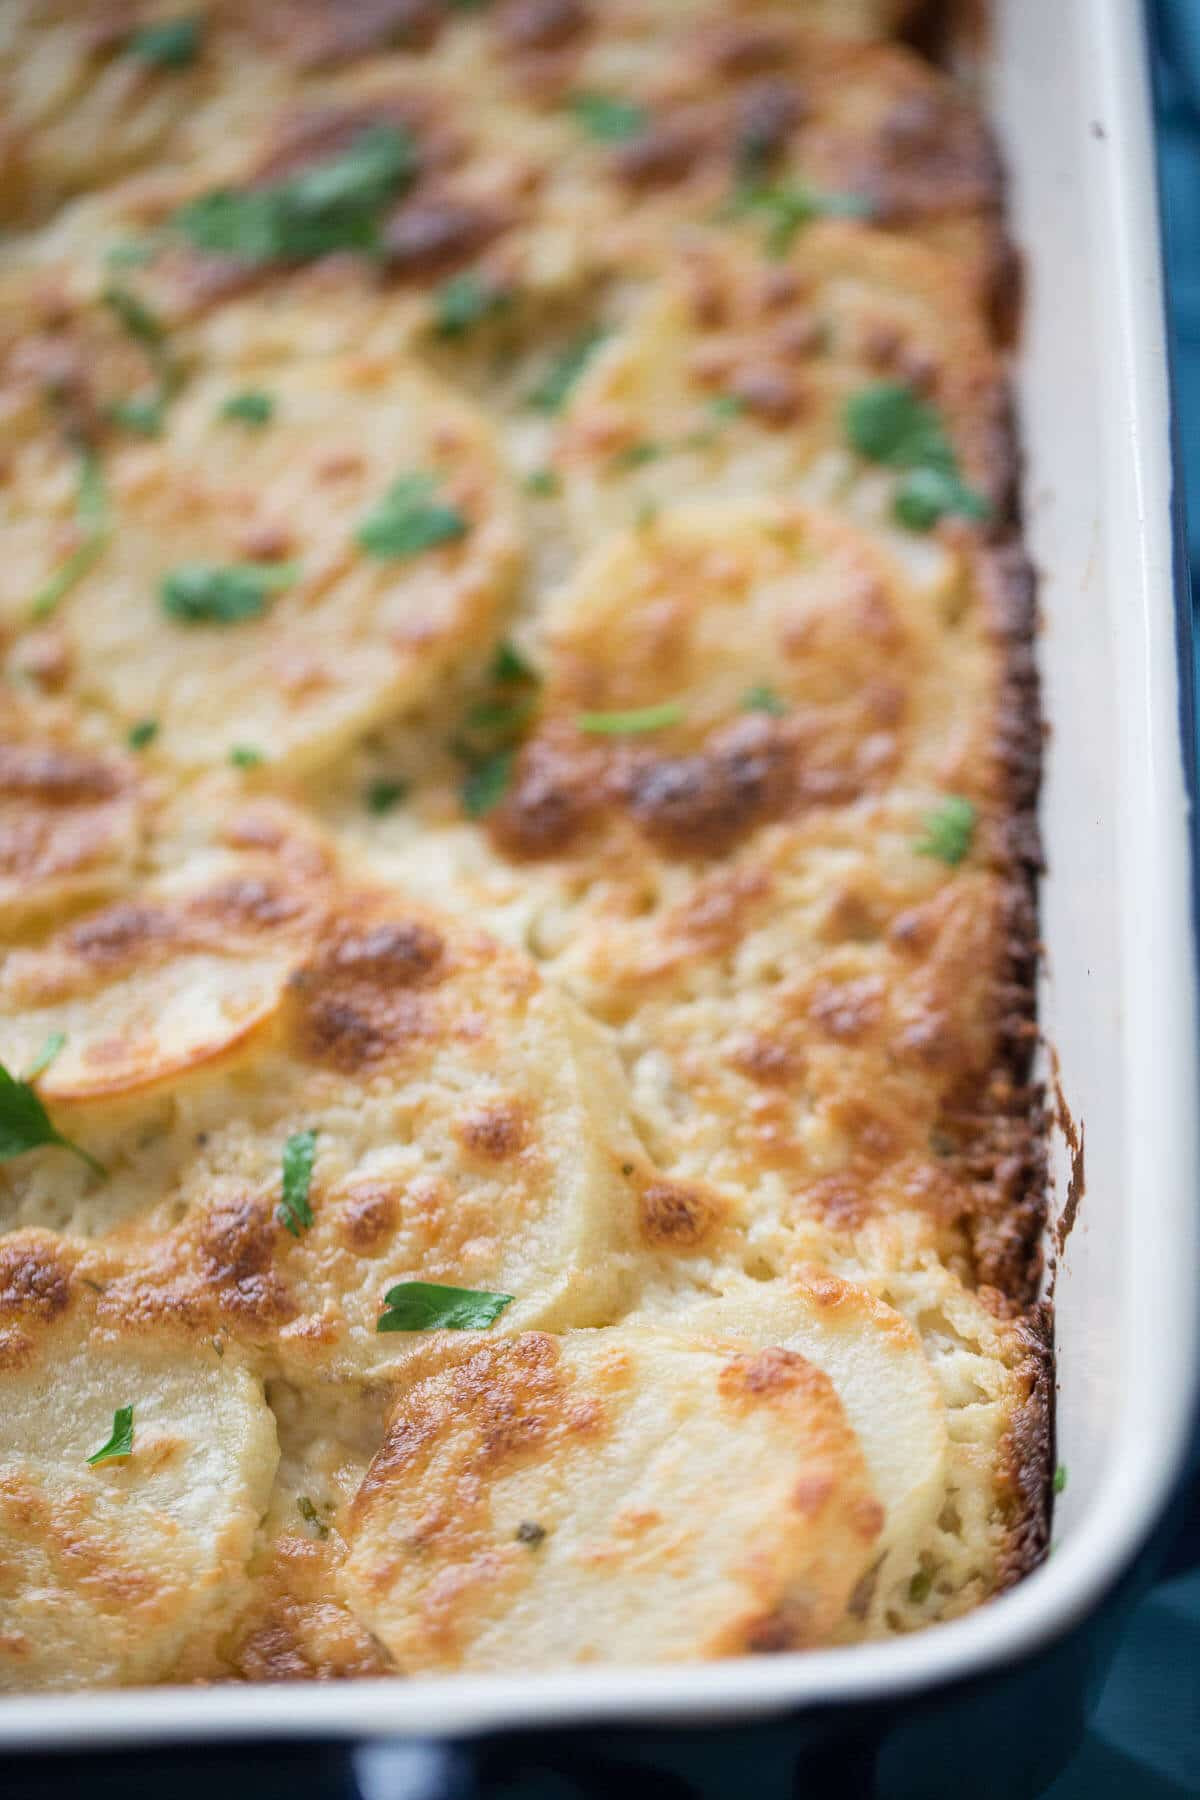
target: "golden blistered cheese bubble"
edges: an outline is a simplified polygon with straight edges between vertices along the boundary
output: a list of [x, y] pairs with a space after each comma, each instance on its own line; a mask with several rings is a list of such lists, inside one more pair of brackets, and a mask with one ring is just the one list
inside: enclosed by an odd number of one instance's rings
[[0, 925], [11, 937], [30, 924], [58, 915], [121, 886], [133, 874], [142, 840], [146, 813], [146, 787], [132, 758], [114, 752], [104, 741], [88, 741], [56, 707], [52, 716], [8, 698], [0, 702]]
[[618, 1326], [558, 1337], [531, 1332], [479, 1345], [442, 1343], [408, 1373], [379, 1449], [351, 1510], [341, 1592], [403, 1670], [552, 1668], [570, 1663], [641, 1663], [804, 1648], [830, 1636], [877, 1551], [884, 1513], [834, 1385], [801, 1354], [780, 1348], [753, 1351], [735, 1339], [698, 1341], [664, 1330]]
[[1007, 399], [1000, 365], [952, 264], [917, 244], [834, 220], [809, 225], [779, 258], [770, 257], [752, 240], [710, 229], [681, 237], [671, 266], [623, 328], [601, 346], [567, 397], [554, 455], [572, 528], [581, 543], [652, 516], [652, 509], [701, 498], [788, 496], [827, 504], [892, 533], [893, 545], [926, 578], [933, 553], [925, 536], [896, 528], [893, 511], [898, 471], [861, 458], [848, 435], [845, 409], [854, 396], [880, 383], [900, 385], [933, 409], [970, 485], [999, 513], [1007, 506], [1011, 466]]
[[[89, 1270], [106, 1287], [101, 1307], [155, 1326], [229, 1332], [264, 1349], [273, 1364], [364, 1373], [407, 1355], [412, 1334], [376, 1330], [388, 1290], [415, 1280], [511, 1296], [504, 1327], [595, 1323], [619, 1302], [637, 1244], [637, 1189], [647, 1164], [628, 1122], [623, 1077], [601, 1032], [525, 960], [476, 931], [389, 895], [290, 886], [253, 864], [173, 892], [167, 887], [82, 920], [45, 945], [9, 959], [0, 1047], [10, 1068], [27, 1067], [48, 1035], [66, 1038], [37, 1088], [58, 1129], [105, 1164], [104, 1183], [53, 1146], [31, 1151], [5, 1166], [10, 1209], [22, 1223], [67, 1226], [93, 1240]], [[292, 1234], [282, 1213], [285, 1146], [296, 1133], [312, 1133], [316, 1150], [306, 1197], [312, 1220]]]

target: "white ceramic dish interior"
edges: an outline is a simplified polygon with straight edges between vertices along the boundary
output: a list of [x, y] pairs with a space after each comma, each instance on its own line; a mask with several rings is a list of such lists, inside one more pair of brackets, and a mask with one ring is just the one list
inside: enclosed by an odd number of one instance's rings
[[[1019, 379], [1030, 547], [1042, 574], [1042, 665], [1050, 733], [1042, 817], [1050, 870], [1042, 891], [1043, 1027], [1060, 1060], [1063, 1091], [1086, 1132], [1086, 1192], [1058, 1282], [1059, 1453], [1070, 1479], [1056, 1511], [1053, 1558], [1012, 1592], [965, 1619], [898, 1642], [697, 1667], [576, 1671], [539, 1677], [467, 1677], [322, 1686], [167, 1689], [0, 1701], [0, 1747], [265, 1737], [469, 1733], [506, 1725], [648, 1720], [698, 1724], [922, 1689], [1032, 1652], [1093, 1607], [1151, 1529], [1181, 1464], [1194, 1396], [1200, 1256], [1195, 966], [1186, 789], [1180, 739], [1170, 520], [1169, 417], [1153, 155], [1140, 5], [1132, 0], [998, 0], [991, 57], [991, 107], [1011, 172], [1012, 224], [1030, 273]], [[1055, 1144], [1057, 1202], [1066, 1194], [1067, 1157]]]

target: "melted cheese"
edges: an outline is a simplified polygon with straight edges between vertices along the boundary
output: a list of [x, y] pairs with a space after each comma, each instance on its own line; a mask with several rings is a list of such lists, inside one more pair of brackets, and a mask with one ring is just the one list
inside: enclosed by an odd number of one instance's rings
[[733, 1341], [701, 1343], [663, 1331], [622, 1326], [557, 1338], [531, 1334], [456, 1353], [427, 1375], [414, 1370], [352, 1509], [343, 1591], [402, 1668], [549, 1668], [565, 1662], [630, 1662], [797, 1648], [821, 1641], [841, 1615], [876, 1546], [883, 1514], [833, 1385], [797, 1352], [775, 1349], [753, 1354]]
[[[0, 1351], [5, 1397], [0, 1429], [0, 1689], [118, 1684], [168, 1677], [185, 1649], [212, 1638], [236, 1587], [232, 1575], [247, 1562], [279, 1457], [274, 1420], [257, 1378], [234, 1359], [143, 1336], [116, 1317], [99, 1324], [89, 1292], [71, 1275], [54, 1243], [40, 1234], [16, 1234], [0, 1246]], [[91, 1468], [86, 1459], [108, 1441], [117, 1409], [134, 1408], [132, 1454]]]
[[[180, 18], [168, 0], [14, 0], [0, 20], [0, 395], [0, 1060], [11, 1074], [0, 1177], [0, 1687], [339, 1677], [726, 1656], [879, 1638], [967, 1611], [1035, 1562], [1045, 1546], [1048, 1354], [1033, 1294], [1042, 1193], [1036, 1098], [1025, 1086], [1032, 1009], [1037, 719], [1001, 332], [1014, 295], [994, 147], [964, 90], [898, 41], [910, 0], [371, 0], [200, 0], [194, 45], [157, 61], [142, 33]], [[934, 456], [986, 503], [912, 531], [895, 511], [906, 459], [871, 461], [852, 446], [846, 407], [877, 382], [907, 386], [939, 427]], [[413, 1281], [512, 1297], [487, 1329], [379, 1331], [391, 1288]], [[198, 200], [264, 228], [260, 255], [202, 249], [180, 213]], [[298, 1133], [312, 1133], [311, 1223], [283, 1175]], [[125, 1405], [136, 1417], [131, 1458], [87, 1466]], [[275, 256], [262, 250], [286, 203], [314, 235]], [[365, 147], [383, 142], [409, 164], [364, 184]], [[951, 801], [963, 831], [939, 847], [929, 823]]]

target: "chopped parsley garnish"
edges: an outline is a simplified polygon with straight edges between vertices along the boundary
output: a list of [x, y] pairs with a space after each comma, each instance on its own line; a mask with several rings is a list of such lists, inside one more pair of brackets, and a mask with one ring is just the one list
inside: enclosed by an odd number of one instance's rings
[[525, 477], [523, 486], [528, 493], [541, 497], [551, 497], [558, 493], [560, 484], [557, 473], [548, 467], [529, 472]]
[[314, 1219], [309, 1199], [309, 1194], [316, 1147], [316, 1133], [311, 1129], [290, 1135], [284, 1146], [282, 1156], [282, 1203], [277, 1209], [277, 1218], [295, 1238], [312, 1226]]
[[439, 545], [462, 538], [468, 530], [468, 520], [459, 509], [436, 498], [438, 476], [421, 472], [399, 477], [363, 521], [356, 534], [359, 545], [373, 556], [382, 559], [407, 558]]
[[295, 563], [215, 565], [195, 563], [181, 565], [163, 577], [160, 591], [162, 607], [170, 617], [187, 624], [231, 624], [259, 617], [265, 612], [269, 596], [293, 584], [298, 577], [299, 569]]
[[541, 380], [527, 395], [528, 404], [536, 410], [551, 415], [561, 411], [569, 394], [596, 349], [607, 334], [597, 326], [581, 334], [559, 354]]
[[134, 240], [116, 243], [108, 248], [104, 254], [104, 261], [107, 266], [114, 269], [139, 267], [153, 261], [158, 253], [159, 245], [151, 239], [139, 241]]
[[157, 375], [157, 385], [152, 391], [114, 403], [108, 411], [114, 421], [144, 436], [159, 436], [162, 430], [167, 402], [178, 385], [178, 373], [166, 347], [166, 328], [156, 314], [130, 289], [113, 284], [104, 291], [102, 300], [129, 336], [144, 347]]
[[245, 770], [256, 768], [264, 763], [265, 757], [263, 752], [251, 746], [243, 745], [233, 745], [229, 752], [229, 760], [232, 766]]
[[464, 723], [467, 732], [481, 734], [504, 747], [528, 721], [534, 709], [535, 701], [530, 695], [520, 700], [509, 701], [489, 700], [476, 703], [466, 713]]
[[578, 124], [594, 139], [605, 142], [623, 142], [644, 133], [649, 121], [649, 115], [645, 107], [635, 102], [595, 92], [577, 92], [570, 97], [569, 107]]
[[458, 339], [472, 328], [503, 313], [511, 306], [512, 296], [507, 289], [499, 287], [474, 271], [466, 271], [449, 279], [439, 287], [435, 296], [435, 328], [439, 336]]
[[280, 183], [255, 189], [218, 189], [185, 205], [174, 216], [175, 227], [199, 250], [228, 254], [248, 263], [303, 262], [338, 251], [371, 251], [378, 247], [380, 217], [411, 182], [417, 170], [417, 149], [409, 133], [392, 125], [378, 124], [365, 129], [345, 151]]
[[932, 1575], [928, 1570], [920, 1569], [912, 1577], [909, 1584], [908, 1594], [910, 1602], [917, 1605], [922, 1604], [928, 1597], [932, 1589]]
[[[34, 1148], [56, 1146], [65, 1149], [78, 1158], [96, 1175], [104, 1179], [108, 1171], [89, 1153], [64, 1136], [54, 1127], [31, 1081], [47, 1065], [40, 1058], [29, 1080], [18, 1080], [0, 1062], [0, 1162], [9, 1160]], [[53, 1054], [62, 1048], [60, 1044], [55, 1047]]]
[[863, 217], [870, 213], [870, 204], [861, 196], [848, 193], [823, 192], [796, 182], [765, 182], [750, 180], [739, 185], [730, 207], [733, 216], [753, 216], [762, 219], [766, 230], [765, 248], [769, 256], [777, 258], [787, 255], [799, 230], [816, 219], [824, 217]]
[[449, 746], [468, 765], [460, 793], [463, 809], [473, 820], [487, 816], [501, 800], [510, 782], [516, 751], [525, 728], [536, 712], [541, 675], [510, 640], [498, 644], [488, 672], [492, 691], [467, 710], [460, 730]]
[[626, 446], [614, 453], [611, 462], [613, 469], [624, 470], [635, 469], [660, 458], [664, 453], [664, 446], [651, 440], [642, 440]]
[[1052, 1482], [1052, 1490], [1055, 1495], [1061, 1494], [1065, 1489], [1068, 1479], [1066, 1465], [1059, 1463], [1055, 1469]]
[[500, 803], [510, 783], [515, 753], [510, 749], [495, 752], [476, 761], [464, 778], [461, 789], [461, 799], [464, 812], [471, 819], [480, 819], [486, 816]]
[[365, 803], [368, 811], [375, 816], [383, 816], [390, 812], [406, 798], [409, 791], [409, 782], [399, 779], [377, 778], [369, 783], [365, 791]]
[[741, 396], [730, 393], [716, 395], [708, 402], [708, 411], [715, 421], [722, 422], [741, 416], [746, 410], [746, 402]]
[[300, 1495], [297, 1500], [297, 1509], [303, 1519], [312, 1527], [319, 1538], [324, 1539], [328, 1537], [329, 1531], [328, 1525], [320, 1516], [316, 1507], [310, 1497], [306, 1495]]
[[860, 390], [846, 401], [843, 418], [846, 434], [854, 450], [868, 459], [907, 472], [894, 497], [893, 508], [897, 520], [912, 530], [928, 530], [948, 512], [977, 520], [988, 517], [987, 501], [961, 481], [955, 452], [937, 411], [902, 383], [879, 382]]
[[592, 734], [618, 736], [643, 734], [679, 724], [685, 716], [684, 707], [678, 703], [670, 702], [638, 709], [589, 712], [578, 715], [576, 722], [581, 730]]
[[107, 1442], [85, 1460], [88, 1466], [96, 1466], [105, 1462], [126, 1457], [133, 1453], [134, 1409], [133, 1404], [114, 1410], [111, 1436]]
[[414, 1281], [395, 1285], [385, 1295], [386, 1310], [377, 1321], [377, 1332], [403, 1332], [433, 1329], [472, 1330], [489, 1328], [512, 1301], [515, 1296]]
[[547, 1534], [545, 1527], [535, 1521], [522, 1521], [518, 1526], [515, 1533], [516, 1541], [524, 1544], [531, 1548], [535, 1548], [543, 1542]]
[[845, 431], [854, 449], [870, 460], [905, 469], [921, 467], [950, 468], [955, 458], [938, 413], [903, 383], [878, 382], [860, 390], [847, 400], [844, 412]]
[[114, 422], [142, 436], [157, 437], [161, 435], [165, 417], [165, 404], [163, 396], [157, 392], [112, 403], [108, 413]]
[[917, 854], [934, 857], [950, 866], [958, 866], [971, 849], [977, 818], [976, 808], [970, 800], [961, 796], [949, 795], [936, 810], [927, 814], [924, 820], [925, 836], [915, 844]]
[[196, 57], [201, 42], [202, 22], [198, 17], [181, 17], [146, 26], [135, 32], [129, 42], [129, 51], [148, 62], [169, 69], [176, 69], [188, 66]]
[[786, 704], [769, 684], [759, 684], [748, 689], [742, 697], [741, 705], [743, 710], [761, 712], [776, 716], [785, 715], [788, 709]]
[[232, 395], [220, 407], [220, 417], [225, 420], [236, 421], [250, 426], [259, 427], [266, 425], [273, 416], [275, 405], [274, 397], [267, 391], [248, 389]]
[[166, 340], [166, 328], [156, 314], [130, 289], [117, 285], [110, 285], [101, 295], [102, 300], [129, 336], [150, 348], [156, 349]]
[[540, 683], [541, 678], [539, 672], [510, 640], [505, 640], [497, 646], [490, 670], [492, 680], [498, 684], [531, 683]]
[[962, 482], [956, 473], [932, 466], [913, 469], [898, 487], [893, 502], [893, 511], [898, 521], [911, 530], [928, 531], [946, 514], [960, 515], [975, 520], [984, 520], [989, 516], [990, 508], [982, 496]]
[[87, 447], [80, 449], [76, 505], [76, 519], [83, 533], [83, 540], [45, 582], [32, 601], [32, 617], [37, 620], [48, 618], [67, 594], [98, 560], [108, 542], [109, 530], [107, 496], [101, 463], [93, 450]]
[[66, 1045], [66, 1034], [60, 1031], [49, 1035], [25, 1075], [24, 1080], [30, 1083], [47, 1070]]
[[127, 735], [128, 746], [134, 750], [140, 750], [150, 745], [158, 735], [160, 728], [159, 721], [152, 719], [145, 719], [135, 723], [130, 729]]

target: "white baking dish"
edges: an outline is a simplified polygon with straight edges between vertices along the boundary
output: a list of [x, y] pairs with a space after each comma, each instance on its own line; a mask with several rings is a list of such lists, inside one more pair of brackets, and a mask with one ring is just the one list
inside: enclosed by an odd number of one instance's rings
[[[43, 1747], [246, 1737], [470, 1734], [501, 1727], [648, 1720], [695, 1725], [910, 1694], [1012, 1662], [1057, 1638], [1099, 1601], [1153, 1527], [1181, 1462], [1194, 1398], [1200, 1263], [1195, 955], [1189, 813], [1181, 732], [1170, 504], [1169, 411], [1152, 147], [1141, 7], [1132, 0], [997, 0], [989, 100], [1012, 174], [1012, 223], [1030, 274], [1019, 382], [1027, 462], [1025, 489], [1032, 553], [1042, 572], [1042, 666], [1050, 734], [1042, 818], [1050, 872], [1041, 893], [1045, 962], [1041, 1017], [1071, 1110], [1086, 1132], [1086, 1193], [1058, 1280], [1059, 1453], [1070, 1479], [1057, 1510], [1053, 1558], [1013, 1591], [968, 1618], [903, 1641], [707, 1666], [282, 1687], [170, 1689], [0, 1701], [0, 1746]], [[1066, 1154], [1055, 1145], [1058, 1201], [1066, 1194]]]

